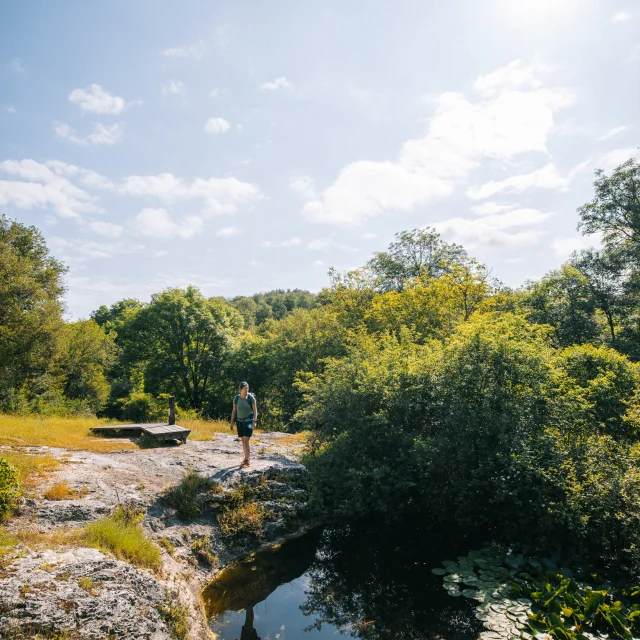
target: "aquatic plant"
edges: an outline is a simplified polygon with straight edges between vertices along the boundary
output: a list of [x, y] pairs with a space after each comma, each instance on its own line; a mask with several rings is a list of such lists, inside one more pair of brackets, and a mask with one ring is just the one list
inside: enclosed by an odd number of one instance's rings
[[629, 640], [640, 635], [640, 587], [636, 586], [616, 590], [609, 584], [600, 584], [597, 574], [591, 576], [593, 584], [577, 580], [569, 569], [558, 567], [555, 558], [544, 558], [540, 560], [509, 552], [505, 548], [497, 546], [470, 552], [467, 556], [459, 556], [457, 561], [443, 561], [443, 568], [433, 568], [432, 573], [443, 577], [443, 586], [449, 595], [456, 597], [463, 596], [477, 600], [476, 616], [488, 630], [480, 634], [480, 640], [509, 640], [515, 638], [530, 640], [534, 638], [564, 640], [592, 640], [598, 637], [611, 637]]

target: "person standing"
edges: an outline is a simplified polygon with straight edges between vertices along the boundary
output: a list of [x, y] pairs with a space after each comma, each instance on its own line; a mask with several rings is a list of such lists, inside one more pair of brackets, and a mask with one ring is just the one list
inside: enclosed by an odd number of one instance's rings
[[244, 458], [240, 466], [241, 468], [250, 466], [250, 439], [256, 425], [258, 412], [255, 396], [249, 392], [249, 387], [248, 383], [244, 381], [240, 383], [239, 392], [233, 399], [233, 406], [230, 424], [230, 428], [232, 431], [235, 423], [238, 435], [242, 442]]

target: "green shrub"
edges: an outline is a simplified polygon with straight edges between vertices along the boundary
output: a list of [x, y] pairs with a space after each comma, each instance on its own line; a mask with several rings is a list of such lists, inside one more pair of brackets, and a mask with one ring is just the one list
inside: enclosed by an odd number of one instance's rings
[[118, 558], [129, 562], [137, 566], [158, 570], [161, 565], [161, 556], [159, 548], [145, 535], [140, 523], [143, 515], [133, 509], [125, 507], [118, 507], [112, 515], [98, 520], [87, 525], [87, 543], [100, 549], [111, 552]]
[[219, 491], [221, 485], [217, 482], [209, 478], [198, 475], [194, 470], [189, 470], [180, 484], [167, 490], [163, 496], [165, 503], [176, 509], [178, 516], [183, 520], [187, 521], [196, 518], [201, 512], [201, 507], [197, 498], [198, 494], [206, 492], [210, 492], [215, 493]]
[[307, 405], [298, 417], [316, 432], [315, 448], [306, 461], [311, 471], [313, 500], [331, 515], [346, 516], [376, 514], [388, 520], [421, 518], [423, 528], [523, 544], [546, 553], [561, 549], [577, 560], [633, 570], [640, 567], [635, 531], [640, 527], [640, 508], [635, 497], [640, 490], [640, 454], [632, 446], [638, 415], [638, 379], [636, 366], [609, 349], [583, 346], [557, 350], [552, 347], [546, 327], [528, 324], [523, 317], [506, 313], [471, 316], [446, 342], [434, 341], [422, 348], [410, 343], [360, 340], [346, 359], [328, 362], [324, 376], [311, 377], [304, 383]]
[[266, 510], [262, 505], [256, 502], [246, 502], [238, 506], [225, 508], [218, 518], [221, 533], [224, 537], [229, 538], [245, 534], [253, 535], [257, 537], [261, 535], [266, 515]]
[[14, 466], [9, 463], [6, 459], [0, 457], [0, 520], [8, 517], [18, 505], [21, 497], [20, 484], [18, 477], [18, 473]]

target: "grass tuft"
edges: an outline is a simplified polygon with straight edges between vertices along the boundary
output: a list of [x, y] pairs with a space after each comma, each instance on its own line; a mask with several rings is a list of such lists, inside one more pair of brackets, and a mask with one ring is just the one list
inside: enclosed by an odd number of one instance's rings
[[118, 507], [113, 514], [89, 524], [86, 528], [86, 540], [88, 544], [99, 549], [111, 552], [118, 558], [129, 562], [137, 566], [149, 568], [158, 571], [161, 566], [161, 555], [159, 547], [147, 537], [140, 524], [140, 516], [131, 510], [122, 507]]
[[72, 489], [66, 481], [62, 481], [55, 484], [45, 491], [43, 495], [45, 499], [54, 501], [59, 500], [63, 500], [77, 498], [81, 498], [88, 494], [88, 490], [85, 488], [78, 490]]
[[186, 640], [189, 632], [189, 613], [187, 608], [183, 605], [175, 602], [173, 598], [167, 596], [167, 604], [158, 606], [158, 610], [163, 620], [168, 627], [172, 638], [179, 640]]
[[197, 499], [198, 494], [206, 492], [217, 493], [220, 491], [221, 487], [220, 483], [203, 476], [198, 475], [195, 471], [189, 470], [180, 484], [165, 491], [163, 497], [166, 504], [176, 509], [178, 516], [185, 521], [191, 520], [197, 517], [201, 512], [201, 507]]
[[241, 504], [235, 507], [226, 509], [219, 515], [218, 520], [222, 536], [226, 538], [230, 538], [244, 534], [249, 534], [257, 537], [261, 535], [266, 515], [266, 509], [259, 503], [250, 501]]

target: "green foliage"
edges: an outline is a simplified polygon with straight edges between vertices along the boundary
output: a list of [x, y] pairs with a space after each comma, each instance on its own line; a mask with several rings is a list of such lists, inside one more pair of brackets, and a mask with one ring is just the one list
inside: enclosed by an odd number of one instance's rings
[[316, 305], [315, 295], [305, 291], [296, 289], [294, 290], [277, 290], [256, 294], [250, 297], [244, 296], [236, 296], [230, 300], [230, 304], [239, 311], [243, 318], [245, 328], [250, 329], [272, 319], [279, 320], [284, 318], [297, 308], [311, 309]]
[[13, 412], [20, 404], [20, 390], [30, 388], [33, 381], [46, 373], [51, 359], [56, 352], [59, 332], [63, 324], [62, 317], [63, 307], [62, 296], [64, 292], [63, 277], [66, 270], [62, 264], [50, 256], [42, 235], [35, 227], [27, 227], [0, 214], [0, 409]]
[[161, 566], [161, 556], [159, 548], [145, 534], [140, 524], [144, 514], [138, 513], [133, 509], [125, 507], [118, 507], [112, 515], [100, 519], [88, 524], [86, 528], [86, 540], [87, 544], [112, 553], [118, 558], [138, 566], [158, 570]]
[[201, 506], [197, 498], [199, 494], [207, 492], [216, 493], [220, 490], [220, 484], [209, 478], [199, 475], [193, 470], [189, 470], [183, 479], [180, 484], [165, 491], [163, 498], [166, 503], [177, 510], [177, 514], [182, 520], [187, 521], [194, 519], [201, 513]]
[[584, 640], [590, 637], [610, 637], [630, 640], [640, 632], [640, 587], [636, 586], [618, 589], [609, 584], [594, 585], [576, 581], [569, 572], [549, 571], [539, 578], [514, 586], [515, 595], [524, 595], [533, 601], [532, 612], [528, 617], [524, 632], [539, 636], [546, 633], [558, 640]]
[[596, 171], [596, 179], [594, 183], [595, 195], [593, 200], [578, 209], [581, 219], [580, 226], [586, 234], [603, 233], [603, 242], [608, 252], [621, 254], [625, 260], [637, 268], [640, 264], [640, 164], [632, 158], [619, 166], [607, 177], [602, 170]]
[[529, 324], [523, 317], [506, 313], [486, 313], [474, 315], [444, 342], [432, 341], [419, 348], [414, 343], [363, 337], [344, 359], [328, 361], [324, 374], [310, 378], [303, 384], [307, 405], [297, 417], [316, 433], [315, 451], [306, 460], [312, 472], [315, 498], [327, 512], [341, 516], [377, 514], [390, 519], [420, 517], [424, 527], [526, 543], [543, 550], [564, 547], [568, 553], [629, 567], [639, 566], [633, 531], [639, 524], [640, 512], [631, 497], [637, 494], [640, 466], [630, 442], [634, 440], [638, 386], [637, 368], [610, 349], [587, 346], [554, 350], [547, 327]]
[[528, 308], [528, 319], [533, 322], [550, 325], [556, 329], [554, 336], [560, 346], [596, 341], [601, 333], [595, 317], [595, 305], [589, 285], [589, 278], [574, 267], [568, 264], [548, 274], [539, 282], [532, 284], [525, 301], [525, 308]]
[[422, 276], [430, 278], [438, 277], [447, 272], [452, 264], [462, 264], [467, 258], [466, 251], [459, 245], [446, 243], [435, 230], [428, 227], [423, 229], [417, 229], [396, 234], [396, 241], [390, 244], [387, 252], [378, 252], [367, 264], [376, 281], [376, 288], [381, 291], [403, 290], [406, 282]]
[[206, 299], [194, 286], [186, 289], [170, 289], [152, 296], [151, 303], [136, 313], [132, 329], [137, 335], [136, 343], [130, 345], [130, 358], [143, 364], [145, 390], [157, 394], [164, 392], [174, 393], [183, 406], [196, 410], [202, 409], [207, 394], [215, 387], [217, 373], [222, 367], [242, 324], [242, 319], [238, 312], [226, 303], [216, 299]]
[[190, 628], [189, 620], [190, 614], [188, 608], [177, 600], [175, 596], [167, 594], [166, 604], [158, 606], [158, 610], [163, 620], [168, 627], [172, 640], [187, 640]]
[[5, 458], [0, 458], [0, 520], [10, 516], [14, 509], [18, 506], [21, 496], [21, 487], [17, 470]]

